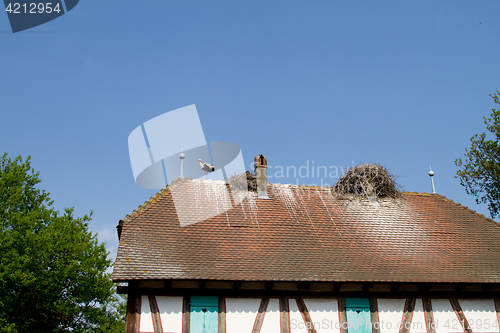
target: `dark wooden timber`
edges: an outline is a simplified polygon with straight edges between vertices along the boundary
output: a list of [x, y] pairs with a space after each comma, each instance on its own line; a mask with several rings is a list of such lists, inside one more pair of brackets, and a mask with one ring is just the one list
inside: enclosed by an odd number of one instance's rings
[[[276, 290], [272, 289], [268, 290], [248, 289], [230, 289], [206, 288], [202, 289], [198, 288], [158, 288], [144, 287], [139, 289], [141, 294], [154, 294], [157, 296], [180, 296], [189, 295], [212, 296], [239, 297], [278, 297], [282, 296], [289, 297], [320, 298], [339, 298], [337, 297], [382, 298], [394, 297], [403, 298], [419, 298], [423, 297], [436, 298], [458, 298], [462, 299], [473, 298], [482, 298], [487, 299], [500, 298], [500, 291], [489, 291], [488, 293], [463, 290], [462, 292], [448, 291], [435, 291], [423, 293], [416, 291], [402, 291], [392, 294], [388, 291], [370, 291], [368, 294], [361, 291], [352, 291], [346, 292], [334, 291], [312, 291]], [[118, 290], [120, 294], [128, 294], [131, 288], [126, 286], [118, 286]]]
[[469, 333], [473, 333], [466, 318], [457, 299], [455, 298], [451, 298], [453, 299], [450, 299], [451, 304], [464, 330], [464, 332]]
[[417, 284], [418, 288], [418, 291], [422, 293], [428, 293], [430, 289], [431, 289], [427, 283], [419, 283]]
[[435, 324], [432, 309], [431, 303], [429, 298], [425, 297], [424, 299], [423, 297], [423, 304], [425, 319], [425, 321], [427, 333], [435, 333]]
[[340, 333], [347, 333], [348, 324], [347, 322], [346, 309], [345, 298], [341, 297], [338, 300], [339, 309], [340, 317]]
[[163, 333], [163, 329], [162, 329], [160, 317], [156, 300], [154, 295], [148, 295], [149, 304], [150, 306], [150, 310], [152, 314], [154, 330], [155, 333]]
[[302, 281], [301, 280], [298, 284], [298, 289], [301, 291], [308, 291], [310, 288], [310, 282]]
[[256, 319], [253, 326], [252, 333], [259, 333], [261, 329], [265, 315], [266, 310], [269, 302], [269, 297], [264, 297], [261, 301]]
[[[379, 321], [378, 308], [377, 299], [372, 297], [373, 298], [369, 298], [370, 310], [370, 316], [372, 327], [372, 333], [380, 333], [380, 326]], [[344, 310], [345, 312], [345, 308], [344, 306]]]
[[500, 325], [500, 299], [494, 299], [494, 304], [497, 320], [498, 325]]
[[500, 299], [494, 299], [495, 308], [497, 317], [498, 324], [500, 325]]
[[484, 292], [489, 292], [493, 287], [493, 285], [489, 284], [483, 284], [481, 287], [481, 288], [483, 291]]
[[139, 319], [140, 315], [141, 301], [140, 294], [134, 291], [129, 293], [127, 303], [127, 312], [125, 329], [125, 333], [137, 333], [139, 329]]
[[118, 285], [116, 290], [117, 294], [128, 294], [130, 289], [128, 286]]
[[287, 299], [287, 298], [283, 296], [279, 298], [279, 303], [281, 322], [281, 333], [290, 333], [289, 320], [289, 309]]
[[[463, 283], [452, 284], [448, 283], [437, 284], [429, 283], [380, 283], [380, 287], [373, 283], [362, 283], [362, 288], [347, 291], [342, 288], [344, 283], [335, 282], [332, 289], [332, 282], [294, 281], [295, 287], [288, 290], [275, 289], [274, 281], [258, 281], [261, 286], [257, 289], [249, 288], [245, 285], [245, 281], [216, 281], [221, 282], [228, 282], [227, 287], [220, 289], [209, 283], [213, 280], [184, 280], [175, 279], [171, 280], [162, 280], [166, 283], [164, 287], [149, 287], [147, 282], [156, 280], [141, 280], [139, 290], [142, 295], [150, 294], [171, 296], [178, 295], [222, 296], [276, 297], [328, 297], [335, 298], [339, 297], [384, 298], [388, 296], [392, 297], [411, 298], [429, 297], [436, 298], [500, 298], [500, 283], [483, 284]], [[122, 281], [129, 283], [129, 286], [119, 285], [116, 291], [121, 294], [127, 294], [138, 287], [132, 287], [133, 281]], [[191, 284], [181, 287], [179, 282], [198, 282], [195, 284]]]
[[223, 297], [219, 297], [219, 307], [218, 312], [219, 310], [218, 317], [218, 332], [221, 333], [226, 333], [226, 311], [225, 298]]
[[304, 301], [303, 298], [297, 298], [296, 300], [298, 308], [306, 325], [306, 326], [308, 333], [317, 333], [317, 332], [314, 327], [314, 325]]
[[399, 333], [409, 333], [411, 326], [413, 314], [415, 308], [416, 298], [407, 298], [405, 304], [401, 327], [399, 331]]
[[183, 299], [183, 322], [182, 333], [189, 333], [190, 329], [190, 300], [189, 296], [184, 296]]

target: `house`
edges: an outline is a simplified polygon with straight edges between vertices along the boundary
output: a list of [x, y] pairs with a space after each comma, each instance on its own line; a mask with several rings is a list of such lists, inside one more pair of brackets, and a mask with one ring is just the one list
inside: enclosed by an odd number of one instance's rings
[[[500, 332], [500, 227], [498, 223], [437, 194], [403, 193], [396, 198], [343, 196], [335, 195], [330, 188], [267, 184], [266, 159], [256, 157], [258, 193], [251, 192], [240, 204], [228, 195], [226, 183], [208, 180], [178, 179], [119, 222], [118, 230], [120, 243], [112, 277], [119, 284], [119, 292], [128, 295], [126, 332], [231, 333], [313, 333], [483, 333]], [[180, 223], [181, 210], [184, 221], [191, 217], [196, 223]], [[211, 210], [209, 219], [195, 219]]]

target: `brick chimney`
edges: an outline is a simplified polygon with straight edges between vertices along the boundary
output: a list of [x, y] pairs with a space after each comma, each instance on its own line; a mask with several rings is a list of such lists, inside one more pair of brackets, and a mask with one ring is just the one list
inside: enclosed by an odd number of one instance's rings
[[259, 156], [255, 156], [254, 161], [257, 184], [258, 198], [261, 199], [270, 199], [268, 196], [267, 172], [267, 167], [268, 169], [266, 157], [261, 154]]

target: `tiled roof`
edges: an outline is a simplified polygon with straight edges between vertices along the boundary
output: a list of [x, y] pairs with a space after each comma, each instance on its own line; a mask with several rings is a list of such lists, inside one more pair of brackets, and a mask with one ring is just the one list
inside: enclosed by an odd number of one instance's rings
[[[375, 202], [364, 199], [339, 198], [331, 194], [330, 189], [273, 184], [268, 186], [271, 200], [251, 198], [223, 213], [198, 223], [181, 227], [172, 196], [172, 188], [168, 187], [124, 219], [118, 252], [112, 277], [116, 281], [144, 279], [192, 279], [258, 281], [308, 281], [431, 282], [500, 283], [500, 225], [492, 220], [439, 195], [429, 194], [405, 193], [398, 199], [379, 199]], [[189, 198], [198, 195], [203, 186], [213, 186], [212, 181], [184, 180], [173, 186]], [[201, 206], [191, 208], [192, 215], [204, 209], [202, 200]]]

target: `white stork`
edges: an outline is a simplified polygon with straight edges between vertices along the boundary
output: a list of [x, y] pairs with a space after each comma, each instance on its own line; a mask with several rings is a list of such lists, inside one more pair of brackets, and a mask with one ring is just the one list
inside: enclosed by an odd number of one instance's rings
[[200, 166], [201, 168], [204, 172], [205, 180], [207, 174], [214, 171], [216, 169], [212, 165], [208, 163], [204, 163], [200, 158], [199, 160]]

